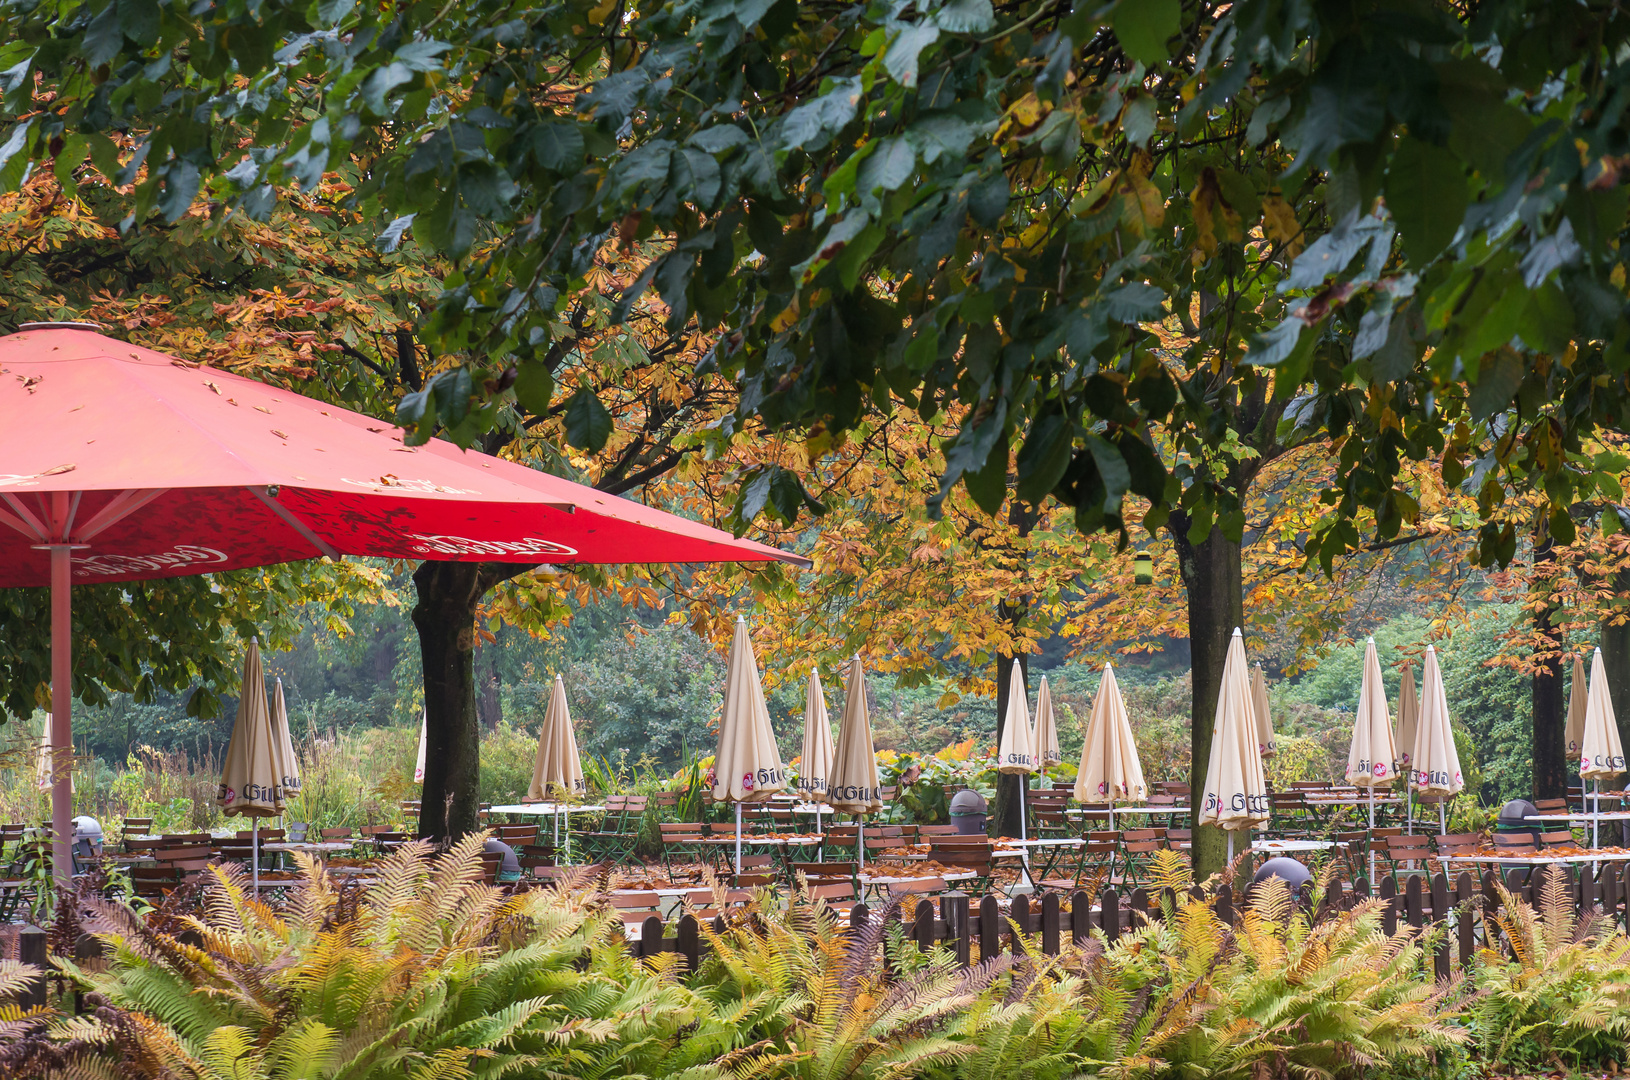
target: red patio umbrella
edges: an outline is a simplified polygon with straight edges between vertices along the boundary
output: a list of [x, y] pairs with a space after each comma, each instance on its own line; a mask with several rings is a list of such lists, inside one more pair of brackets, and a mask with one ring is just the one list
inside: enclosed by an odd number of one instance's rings
[[[597, 563], [805, 560], [765, 545], [532, 469], [438, 441], [409, 448], [395, 426], [318, 400], [110, 338], [86, 328], [40, 323], [0, 339], [0, 580], [0, 587], [52, 586], [52, 742], [71, 746], [70, 584], [165, 578], [345, 554], [420, 560]], [[67, 767], [55, 774], [52, 792], [56, 871], [62, 880], [68, 871], [70, 776]]]

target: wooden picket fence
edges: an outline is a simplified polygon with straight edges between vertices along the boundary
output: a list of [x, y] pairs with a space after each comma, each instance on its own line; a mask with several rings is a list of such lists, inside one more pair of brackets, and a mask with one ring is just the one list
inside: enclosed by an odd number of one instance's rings
[[[1162, 917], [1159, 898], [1138, 887], [1125, 894], [1106, 887], [1096, 897], [1084, 890], [1015, 897], [1006, 905], [994, 894], [976, 899], [958, 891], [918, 899], [914, 912], [904, 918], [899, 903], [876, 908], [859, 902], [850, 910], [850, 929], [865, 929], [876, 917], [897, 921], [902, 935], [925, 952], [942, 946], [951, 950], [960, 965], [970, 966], [976, 944], [979, 957], [1026, 950], [1021, 934], [1037, 943], [1042, 954], [1058, 955], [1066, 945], [1078, 946], [1099, 929], [1110, 943], [1148, 920]], [[1402, 926], [1419, 931], [1444, 925], [1431, 955], [1436, 978], [1449, 978], [1455, 967], [1468, 967], [1478, 949], [1489, 946], [1491, 938], [1476, 915], [1500, 908], [1496, 871], [1464, 872], [1455, 875], [1418, 873], [1383, 877], [1374, 892], [1364, 877], [1350, 883], [1335, 879], [1314, 916], [1317, 922], [1372, 898], [1383, 901], [1381, 930], [1391, 936]], [[1510, 870], [1504, 880], [1509, 893], [1533, 905], [1539, 895], [1542, 872], [1565, 873], [1576, 913], [1595, 912], [1615, 920], [1621, 928], [1630, 929], [1630, 868], [1608, 863], [1596, 874], [1566, 866]], [[697, 970], [708, 944], [699, 919], [687, 913], [674, 922], [672, 936], [662, 918], [647, 918], [629, 944], [637, 956], [680, 953], [690, 970]], [[1209, 897], [1213, 908], [1224, 923], [1234, 924], [1238, 911], [1230, 885], [1224, 885]], [[1305, 885], [1298, 898], [1304, 909], [1311, 905], [1311, 893]], [[711, 919], [716, 933], [725, 929], [724, 918]], [[1198, 888], [1191, 895], [1205, 899]]]

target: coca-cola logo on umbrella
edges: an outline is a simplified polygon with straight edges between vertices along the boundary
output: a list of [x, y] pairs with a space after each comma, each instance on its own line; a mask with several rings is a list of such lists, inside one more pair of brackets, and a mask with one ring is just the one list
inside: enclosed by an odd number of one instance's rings
[[144, 555], [109, 554], [88, 556], [74, 559], [75, 575], [80, 577], [150, 572], [223, 563], [229, 560], [227, 554], [219, 550], [198, 545], [182, 544], [164, 552]]
[[408, 533], [409, 547], [415, 552], [426, 555], [542, 556], [547, 557], [572, 556], [578, 554], [577, 549], [559, 543], [531, 537], [511, 541], [499, 540], [481, 540], [449, 535]]

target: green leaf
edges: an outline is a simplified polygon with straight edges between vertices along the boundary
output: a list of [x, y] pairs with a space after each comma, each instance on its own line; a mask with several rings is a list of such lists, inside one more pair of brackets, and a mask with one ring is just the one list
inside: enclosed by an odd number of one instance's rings
[[528, 140], [532, 156], [540, 166], [564, 174], [576, 173], [582, 168], [585, 158], [585, 146], [582, 131], [575, 123], [557, 121], [538, 125], [529, 131]]
[[570, 445], [596, 453], [603, 449], [612, 434], [613, 424], [611, 415], [592, 390], [585, 387], [576, 391], [568, 401], [564, 417], [566, 437]]
[[514, 390], [517, 402], [529, 413], [535, 416], [546, 416], [552, 403], [555, 381], [543, 363], [526, 362], [519, 365]]
[[1085, 441], [1096, 465], [1106, 493], [1103, 508], [1106, 513], [1118, 516], [1123, 499], [1131, 484], [1131, 471], [1120, 451], [1116, 446], [1100, 436], [1089, 434]]
[[1005, 435], [999, 439], [980, 468], [963, 474], [964, 484], [977, 505], [988, 515], [996, 516], [1007, 496], [1008, 461], [1008, 443]]
[[411, 71], [426, 72], [439, 70], [442, 66], [437, 57], [453, 48], [449, 43], [431, 40], [411, 41], [396, 50], [394, 60]]
[[1468, 395], [1468, 408], [1475, 419], [1485, 419], [1508, 408], [1523, 378], [1524, 370], [1521, 358], [1512, 350], [1501, 350], [1482, 357], [1478, 368], [1479, 374]]
[[985, 34], [995, 28], [996, 22], [991, 0], [949, 0], [932, 12], [934, 22], [946, 32], [959, 34]]
[[1017, 456], [1017, 496], [1024, 501], [1038, 503], [1054, 490], [1070, 465], [1074, 448], [1075, 425], [1065, 415], [1051, 411], [1036, 420]]
[[906, 26], [895, 37], [883, 55], [882, 62], [885, 69], [894, 80], [903, 86], [915, 88], [918, 81], [918, 60], [920, 52], [938, 40], [941, 29], [934, 25], [924, 23]]
[[82, 52], [89, 67], [96, 68], [109, 63], [118, 55], [124, 45], [124, 35], [120, 22], [116, 3], [109, 2], [85, 28], [81, 46]]
[[1117, 39], [1128, 56], [1150, 67], [1164, 61], [1169, 57], [1167, 42], [1179, 33], [1181, 10], [1179, 0], [1121, 0], [1112, 13], [1111, 24]]
[[161, 14], [157, 0], [117, 0], [118, 16], [120, 27], [124, 35], [141, 47], [146, 48], [156, 44], [159, 37]]
[[1388, 170], [1384, 186], [1387, 208], [1398, 225], [1405, 250], [1414, 264], [1423, 265], [1437, 255], [1454, 238], [1469, 201], [1464, 167], [1452, 152], [1407, 135], [1400, 142]]
[[1190, 545], [1197, 545], [1203, 543], [1209, 536], [1213, 526], [1213, 507], [1208, 503], [1202, 503], [1189, 510], [1189, 527], [1186, 534], [1186, 539]]
[[869, 193], [880, 189], [888, 191], [896, 190], [910, 180], [915, 171], [915, 156], [906, 138], [895, 137], [885, 140], [865, 160], [859, 168], [857, 186], [862, 192]]

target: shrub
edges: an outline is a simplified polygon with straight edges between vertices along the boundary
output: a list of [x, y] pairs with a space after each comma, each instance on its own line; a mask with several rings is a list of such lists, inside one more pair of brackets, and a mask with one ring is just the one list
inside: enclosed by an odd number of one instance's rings
[[1577, 1069], [1624, 1063], [1630, 1030], [1630, 938], [1597, 914], [1578, 919], [1566, 875], [1551, 871], [1541, 885], [1539, 910], [1499, 886], [1501, 909], [1489, 919], [1512, 952], [1483, 949], [1474, 979], [1478, 993], [1467, 1006], [1485, 1054], [1493, 1061], [1539, 1067], [1564, 1066]]

